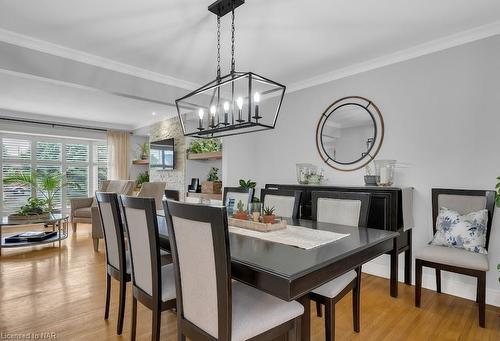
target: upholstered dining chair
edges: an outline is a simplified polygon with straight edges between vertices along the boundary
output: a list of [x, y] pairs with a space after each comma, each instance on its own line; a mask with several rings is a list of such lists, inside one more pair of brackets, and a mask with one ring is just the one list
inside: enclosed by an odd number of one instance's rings
[[169, 238], [174, 261], [177, 296], [178, 339], [184, 341], [186, 337], [192, 340], [271, 340], [284, 335], [290, 340], [300, 340], [300, 320], [304, 310], [302, 305], [295, 301], [287, 302], [237, 281], [231, 281], [231, 266], [226, 208], [183, 203], [167, 200], [164, 204], [168, 222]]
[[[476, 301], [479, 306], [479, 325], [484, 328], [485, 326], [485, 305], [486, 283], [486, 273], [489, 269], [488, 255], [477, 253], [463, 249], [436, 245], [427, 245], [423, 249], [416, 253], [415, 280], [415, 307], [421, 307], [422, 268], [425, 267], [435, 268], [437, 293], [441, 293], [441, 271], [447, 271], [470, 276], [477, 278], [477, 286]], [[432, 189], [432, 204], [433, 232], [436, 233], [436, 222], [441, 206], [459, 213], [463, 215], [485, 209], [488, 209], [488, 219], [486, 229], [486, 241], [485, 248], [488, 249], [495, 203], [495, 191], [454, 189]]]
[[117, 334], [122, 335], [125, 308], [126, 288], [126, 283], [131, 281], [130, 268], [130, 256], [125, 247], [124, 234], [124, 229], [118, 201], [118, 195], [114, 193], [96, 192], [96, 198], [105, 242], [106, 256], [106, 287], [105, 314], [104, 318], [108, 320], [109, 314], [111, 283], [111, 276], [119, 281], [120, 286], [119, 297], [119, 303], [117, 327]]
[[283, 190], [271, 189], [261, 189], [261, 201], [264, 207], [275, 207], [275, 215], [282, 217], [299, 218], [299, 206], [302, 192], [300, 191]]
[[[343, 192], [312, 192], [312, 214], [313, 220], [356, 227], [366, 227], [369, 213], [371, 198], [370, 193]], [[325, 334], [326, 340], [330, 341], [335, 339], [335, 304], [348, 293], [352, 291], [353, 313], [353, 328], [355, 332], [360, 332], [360, 299], [361, 277], [361, 266], [360, 266], [316, 288], [310, 295], [311, 299], [316, 302], [317, 311], [317, 315], [321, 317], [321, 304], [325, 305]]]
[[160, 340], [161, 312], [175, 308], [176, 300], [175, 284], [173, 270], [173, 264], [162, 266], [160, 260], [159, 234], [155, 202], [154, 198], [142, 198], [123, 196], [120, 197], [125, 217], [125, 224], [128, 234], [128, 243], [130, 252], [132, 281], [132, 310], [131, 339], [135, 341], [137, 318], [137, 300], [152, 311], [152, 340]]
[[144, 197], [154, 198], [157, 211], [158, 210], [162, 210], [162, 205], [163, 197], [165, 193], [166, 182], [146, 182], [141, 185], [141, 189], [137, 195], [137, 197], [146, 198]]
[[247, 210], [250, 202], [251, 204], [254, 194], [254, 188], [229, 187], [224, 187], [223, 194], [223, 202], [228, 208], [230, 210], [236, 209], [236, 205], [237, 205], [239, 201], [242, 201], [244, 205], [244, 210]]

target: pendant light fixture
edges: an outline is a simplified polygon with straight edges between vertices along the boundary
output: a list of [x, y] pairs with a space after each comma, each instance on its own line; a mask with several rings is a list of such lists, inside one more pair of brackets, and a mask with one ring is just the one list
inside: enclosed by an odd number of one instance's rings
[[[219, 0], [208, 7], [209, 11], [215, 14], [217, 18], [217, 65], [216, 78], [200, 88], [175, 101], [184, 136], [204, 138], [221, 137], [265, 130], [274, 129], [285, 92], [285, 86], [252, 72], [235, 72], [235, 9], [244, 4], [244, 0]], [[229, 74], [221, 77], [220, 58], [220, 18], [231, 12], [231, 69]]]

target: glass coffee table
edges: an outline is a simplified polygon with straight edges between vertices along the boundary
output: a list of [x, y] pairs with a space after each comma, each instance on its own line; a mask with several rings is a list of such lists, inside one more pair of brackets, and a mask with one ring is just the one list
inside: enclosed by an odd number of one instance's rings
[[[68, 237], [68, 225], [69, 215], [63, 214], [49, 214], [48, 216], [31, 219], [13, 219], [8, 216], [1, 216], [0, 225], [0, 255], [3, 248], [28, 247], [29, 246], [54, 243], [58, 243], [59, 249], [61, 246], [61, 241]], [[29, 232], [33, 225], [42, 225], [47, 229], [51, 229], [54, 233], [48, 238], [40, 240], [21, 240], [14, 242], [5, 241], [10, 237], [23, 233]], [[2, 234], [2, 229], [7, 226], [14, 227], [26, 227], [26, 231], [19, 231], [15, 233]]]

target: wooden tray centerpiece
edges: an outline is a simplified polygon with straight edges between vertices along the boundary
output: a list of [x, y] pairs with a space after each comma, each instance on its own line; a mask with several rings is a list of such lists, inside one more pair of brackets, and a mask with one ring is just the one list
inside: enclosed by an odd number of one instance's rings
[[232, 226], [252, 230], [262, 232], [268, 232], [280, 230], [284, 229], [288, 226], [285, 220], [277, 220], [273, 223], [268, 223], [258, 222], [251, 220], [246, 220], [229, 217], [228, 222], [229, 226]]

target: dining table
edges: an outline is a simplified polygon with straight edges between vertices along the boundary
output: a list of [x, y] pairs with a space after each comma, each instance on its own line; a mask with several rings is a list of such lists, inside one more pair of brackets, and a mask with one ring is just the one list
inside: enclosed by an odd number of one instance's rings
[[[398, 232], [368, 228], [363, 228], [299, 219], [287, 219], [289, 225], [334, 232], [348, 235], [343, 238], [324, 245], [309, 249], [301, 248], [234, 233], [229, 233], [229, 238], [231, 258], [231, 274], [232, 278], [282, 299], [288, 301], [296, 300], [304, 306], [304, 313], [301, 323], [301, 340], [310, 340], [311, 329], [310, 320], [310, 306], [309, 293], [316, 288], [369, 261], [386, 253], [394, 250], [395, 245], [394, 240], [399, 236]], [[160, 248], [170, 252], [169, 237], [164, 213], [161, 209], [157, 214], [158, 219]], [[397, 285], [397, 280], [391, 279], [391, 285]]]

